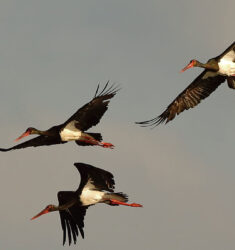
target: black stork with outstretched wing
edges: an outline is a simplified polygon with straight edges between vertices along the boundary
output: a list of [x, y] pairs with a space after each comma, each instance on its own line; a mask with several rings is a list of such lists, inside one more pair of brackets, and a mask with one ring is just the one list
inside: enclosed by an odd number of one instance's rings
[[96, 145], [101, 146], [107, 148], [113, 148], [113, 145], [102, 141], [102, 137], [100, 133], [91, 133], [85, 132], [93, 126], [97, 125], [104, 114], [108, 108], [109, 103], [111, 98], [113, 98], [119, 89], [117, 86], [113, 85], [109, 86], [109, 81], [107, 83], [101, 92], [99, 94], [99, 84], [94, 97], [90, 102], [86, 104], [82, 107], [64, 123], [60, 125], [54, 126], [49, 129], [45, 131], [41, 131], [32, 127], [30, 127], [18, 138], [15, 140], [17, 141], [26, 136], [33, 134], [38, 134], [39, 136], [10, 148], [0, 148], [0, 151], [7, 151], [24, 148], [58, 144], [66, 143], [67, 142], [73, 140], [79, 145], [84, 146], [91, 146]]
[[105, 203], [109, 205], [114, 206], [122, 205], [134, 207], [142, 207], [142, 205], [135, 203], [130, 204], [126, 203], [128, 200], [127, 195], [122, 193], [114, 193], [114, 187], [115, 183], [113, 177], [111, 173], [102, 169], [87, 164], [81, 163], [75, 163], [74, 165], [78, 170], [81, 176], [81, 179], [79, 187], [76, 191], [62, 191], [58, 192], [58, 197], [59, 205], [49, 205], [43, 210], [38, 214], [31, 219], [34, 219], [44, 214], [55, 211], [59, 211], [63, 233], [63, 245], [66, 241], [66, 235], [68, 235], [69, 246], [73, 241], [75, 245], [80, 232], [83, 239], [84, 237], [84, 218], [88, 207], [97, 203]]
[[191, 60], [189, 64], [184, 68], [183, 67], [182, 72], [190, 68], [195, 67], [200, 67], [205, 69], [184, 91], [179, 94], [176, 98], [167, 108], [161, 115], [148, 121], [138, 122], [137, 123], [144, 127], [149, 126], [156, 126], [164, 122], [167, 123], [175, 118], [176, 115], [178, 115], [185, 110], [192, 108], [199, 104], [202, 100], [206, 98], [222, 83], [226, 80], [230, 88], [235, 89], [235, 42], [227, 48], [222, 54], [214, 58], [210, 59], [207, 63], [203, 64], [196, 60]]

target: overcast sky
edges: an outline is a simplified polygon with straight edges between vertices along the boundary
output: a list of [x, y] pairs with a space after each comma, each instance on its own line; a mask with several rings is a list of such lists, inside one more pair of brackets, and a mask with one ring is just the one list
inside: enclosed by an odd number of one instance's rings
[[113, 143], [116, 147], [112, 150], [96, 147], [78, 147], [74, 142], [48, 147], [30, 148], [1, 154], [0, 191], [1, 202], [0, 211], [0, 249], [17, 250], [68, 249], [62, 246], [62, 233], [58, 211], [33, 221], [29, 219], [49, 204], [57, 204], [57, 191], [76, 190], [80, 181], [79, 174], [74, 166], [73, 162], [85, 162], [107, 170], [115, 174], [116, 190], [128, 193], [131, 202], [143, 203], [144, 208], [112, 207], [102, 204], [90, 208], [85, 218], [85, 240], [79, 239], [77, 244], [69, 249], [95, 250], [121, 249], [140, 250], [209, 250], [234, 249], [235, 212], [234, 155], [235, 92], [224, 84], [197, 107], [183, 113], [168, 125], [152, 129], [140, 127], [133, 122], [146, 120], [158, 116], [174, 98], [200, 73], [202, 69], [191, 69], [180, 75], [180, 70], [193, 58], [204, 62], [225, 50], [234, 40], [234, 1], [204, 0], [159, 1], [155, 0], [90, 0], [84, 1], [40, 0], [1, 0], [0, 9], [0, 85], [1, 147], [9, 147], [15, 144], [14, 140], [30, 125], [42, 130], [63, 122], [93, 97], [98, 83], [105, 84], [108, 80], [120, 84], [122, 89], [110, 103], [109, 109], [98, 126], [92, 129], [93, 132], [101, 132], [105, 141]]

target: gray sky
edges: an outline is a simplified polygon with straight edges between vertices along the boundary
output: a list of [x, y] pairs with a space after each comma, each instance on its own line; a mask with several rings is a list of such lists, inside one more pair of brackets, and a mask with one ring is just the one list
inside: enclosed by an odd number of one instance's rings
[[219, 54], [234, 41], [234, 1], [195, 1], [189, 0], [169, 1], [111, 0], [75, 1], [49, 0], [33, 1], [1, 0], [0, 17], [0, 30], [1, 34], [0, 53], [1, 96], [0, 100], [1, 130], [1, 147], [14, 146], [14, 139], [31, 125], [42, 130], [61, 123], [92, 98], [98, 83], [104, 84], [107, 80], [121, 84], [122, 89], [112, 101], [109, 109], [98, 126], [91, 131], [103, 133], [104, 141], [111, 142], [117, 147], [113, 150], [94, 147], [79, 147], [72, 142], [64, 145], [21, 150], [1, 154], [0, 195], [2, 200], [0, 208], [0, 249], [16, 250], [68, 249], [62, 246], [62, 233], [58, 212], [52, 213], [33, 221], [28, 220], [48, 204], [57, 204], [57, 192], [61, 190], [75, 190], [79, 183], [79, 175], [73, 166], [73, 162], [86, 162], [113, 172], [116, 182], [116, 190], [127, 193], [131, 201], [142, 203], [145, 208], [111, 207], [101, 204], [89, 209], [85, 221], [85, 240], [79, 239], [77, 244], [69, 249], [115, 249], [208, 250], [234, 249], [234, 235], [235, 225], [234, 144], [233, 125], [235, 121], [234, 101], [235, 93], [224, 84], [211, 96], [194, 109], [183, 113], [167, 126], [160, 126], [153, 130], [141, 128], [133, 123], [155, 117], [200, 73], [201, 69], [193, 69], [179, 75], [180, 70], [193, 58], [204, 61]]

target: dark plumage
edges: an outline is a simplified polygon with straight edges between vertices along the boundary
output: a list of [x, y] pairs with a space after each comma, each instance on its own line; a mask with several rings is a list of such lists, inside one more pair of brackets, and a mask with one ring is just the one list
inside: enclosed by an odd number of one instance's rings
[[87, 146], [91, 146], [95, 145], [112, 148], [113, 144], [102, 142], [102, 137], [100, 133], [85, 133], [85, 131], [98, 124], [100, 120], [108, 108], [109, 103], [111, 98], [113, 98], [119, 89], [115, 85], [108, 86], [109, 82], [108, 81], [103, 90], [99, 94], [99, 85], [97, 88], [94, 98], [89, 102], [82, 107], [65, 122], [60, 125], [51, 127], [51, 128], [45, 131], [41, 131], [31, 127], [26, 130], [17, 140], [22, 138], [31, 134], [38, 134], [39, 136], [30, 140], [9, 148], [0, 148], [0, 151], [4, 152], [16, 149], [49, 145], [57, 144], [61, 144], [65, 143], [70, 140], [74, 140], [78, 145]]
[[[216, 57], [211, 59], [205, 64], [201, 63], [196, 60], [192, 60], [182, 71], [192, 67], [201, 67], [206, 69], [184, 90], [175, 99], [166, 109], [161, 115], [148, 121], [136, 122], [142, 126], [156, 126], [164, 122], [167, 123], [175, 118], [176, 115], [178, 115], [185, 110], [192, 108], [199, 104], [202, 100], [206, 98], [222, 83], [227, 79], [228, 85], [231, 88], [235, 89], [235, 75], [233, 75], [233, 64], [235, 69], [235, 42], [230, 46], [220, 55]], [[231, 64], [230, 72], [226, 67]]]
[[68, 235], [69, 246], [73, 241], [75, 245], [80, 232], [83, 239], [84, 237], [84, 218], [88, 207], [97, 203], [105, 203], [112, 206], [124, 205], [128, 206], [137, 207], [141, 207], [141, 205], [134, 203], [130, 204], [126, 203], [128, 200], [127, 195], [122, 193], [114, 193], [114, 188], [115, 184], [113, 176], [110, 172], [104, 170], [87, 164], [81, 163], [75, 163], [74, 165], [78, 170], [81, 176], [80, 185], [76, 191], [62, 191], [58, 192], [58, 196], [59, 206], [49, 205], [43, 210], [38, 214], [31, 219], [34, 219], [40, 216], [49, 212], [55, 211], [59, 211], [60, 215], [61, 222], [61, 226], [63, 231], [63, 244], [65, 244]]

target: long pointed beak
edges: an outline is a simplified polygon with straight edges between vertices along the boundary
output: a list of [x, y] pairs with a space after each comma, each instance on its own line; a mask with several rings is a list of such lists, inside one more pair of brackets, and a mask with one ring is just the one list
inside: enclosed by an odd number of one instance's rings
[[183, 72], [190, 68], [194, 67], [194, 63], [192, 62], [190, 62], [187, 66], [182, 69], [181, 72]]
[[21, 136], [14, 140], [17, 141], [23, 138], [24, 137], [28, 136], [29, 134], [30, 136], [30, 132], [26, 131], [28, 132], [24, 132]]
[[44, 214], [48, 213], [50, 211], [46, 208], [44, 209], [39, 213], [30, 219], [33, 220]]

